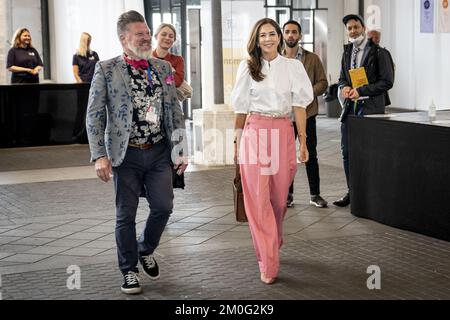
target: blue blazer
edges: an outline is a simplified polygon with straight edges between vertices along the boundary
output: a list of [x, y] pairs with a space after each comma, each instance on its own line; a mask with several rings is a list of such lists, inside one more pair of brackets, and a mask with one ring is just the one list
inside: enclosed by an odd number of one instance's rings
[[[90, 148], [92, 162], [101, 157], [107, 156], [111, 161], [114, 168], [121, 165], [125, 157], [128, 146], [132, 123], [133, 109], [134, 104], [131, 93], [131, 79], [123, 55], [109, 60], [97, 63], [90, 91], [86, 120], [86, 125]], [[184, 114], [178, 101], [172, 71], [170, 64], [162, 60], [152, 58], [148, 61], [155, 69], [161, 79], [163, 88], [162, 104], [164, 109], [164, 128], [165, 136], [170, 140], [169, 147], [173, 148], [177, 147], [177, 155], [182, 153], [181, 142], [185, 142], [185, 127]]]

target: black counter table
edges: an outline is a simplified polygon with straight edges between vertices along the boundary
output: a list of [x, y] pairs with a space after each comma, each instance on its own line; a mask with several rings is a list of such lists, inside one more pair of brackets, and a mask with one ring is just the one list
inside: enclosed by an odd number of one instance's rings
[[21, 85], [0, 85], [0, 148], [5, 148], [77, 143], [86, 143], [85, 124], [85, 118], [90, 85], [86, 84], [25, 84]]
[[361, 117], [350, 117], [349, 122], [349, 149], [351, 192], [351, 210], [353, 215], [374, 220], [387, 225], [450, 241], [450, 111], [439, 111], [435, 122], [429, 121], [427, 113], [421, 112]]

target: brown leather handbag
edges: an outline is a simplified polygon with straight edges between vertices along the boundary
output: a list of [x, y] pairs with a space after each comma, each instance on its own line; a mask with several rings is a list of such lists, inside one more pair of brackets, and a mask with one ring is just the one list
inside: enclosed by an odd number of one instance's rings
[[237, 164], [236, 169], [236, 174], [233, 183], [234, 204], [234, 208], [236, 217], [237, 222], [248, 222], [248, 221], [245, 210], [244, 199], [244, 198], [239, 167]]

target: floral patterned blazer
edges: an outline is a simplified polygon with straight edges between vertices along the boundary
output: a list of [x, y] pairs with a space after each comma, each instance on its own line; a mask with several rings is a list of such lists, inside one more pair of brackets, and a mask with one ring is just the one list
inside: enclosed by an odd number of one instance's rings
[[[90, 148], [92, 162], [101, 157], [106, 156], [111, 160], [113, 167], [117, 167], [121, 165], [125, 157], [128, 146], [130, 134], [132, 127], [133, 105], [131, 90], [131, 80], [123, 55], [109, 60], [97, 63], [90, 91], [86, 120], [86, 125]], [[156, 70], [162, 81], [163, 90], [162, 103], [164, 110], [164, 126], [165, 136], [171, 140], [170, 146], [173, 150], [176, 146], [177, 153], [181, 155], [184, 146], [180, 148], [185, 134], [185, 126], [184, 115], [177, 99], [175, 84], [170, 64], [162, 60], [152, 58], [148, 61]]]

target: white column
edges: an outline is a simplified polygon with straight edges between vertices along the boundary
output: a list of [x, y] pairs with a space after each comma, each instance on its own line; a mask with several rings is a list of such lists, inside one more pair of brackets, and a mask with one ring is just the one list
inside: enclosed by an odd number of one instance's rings
[[[213, 166], [220, 166], [233, 164], [233, 133], [235, 115], [231, 107], [225, 104], [215, 104], [216, 101], [223, 101], [223, 97], [214, 97], [214, 91], [223, 95], [223, 90], [214, 90], [214, 83], [223, 86], [223, 79], [218, 79], [216, 74], [211, 73], [205, 73], [202, 80], [204, 87], [203, 109], [194, 110], [193, 114], [194, 136], [194, 163], [202, 165]], [[212, 5], [221, 5], [223, 7], [231, 4], [227, 0], [222, 3], [219, 1], [202, 1], [202, 18], [204, 17], [202, 28], [203, 34], [203, 53], [204, 61], [201, 63], [209, 68], [201, 68], [204, 70], [213, 69], [210, 67], [214, 64], [212, 52], [214, 52], [213, 39], [214, 33], [212, 28], [214, 24], [222, 23], [222, 21], [216, 21], [212, 22]], [[220, 62], [216, 64], [216, 69], [224, 65]], [[223, 50], [222, 45], [220, 50]], [[223, 71], [221, 77], [223, 78]]]

